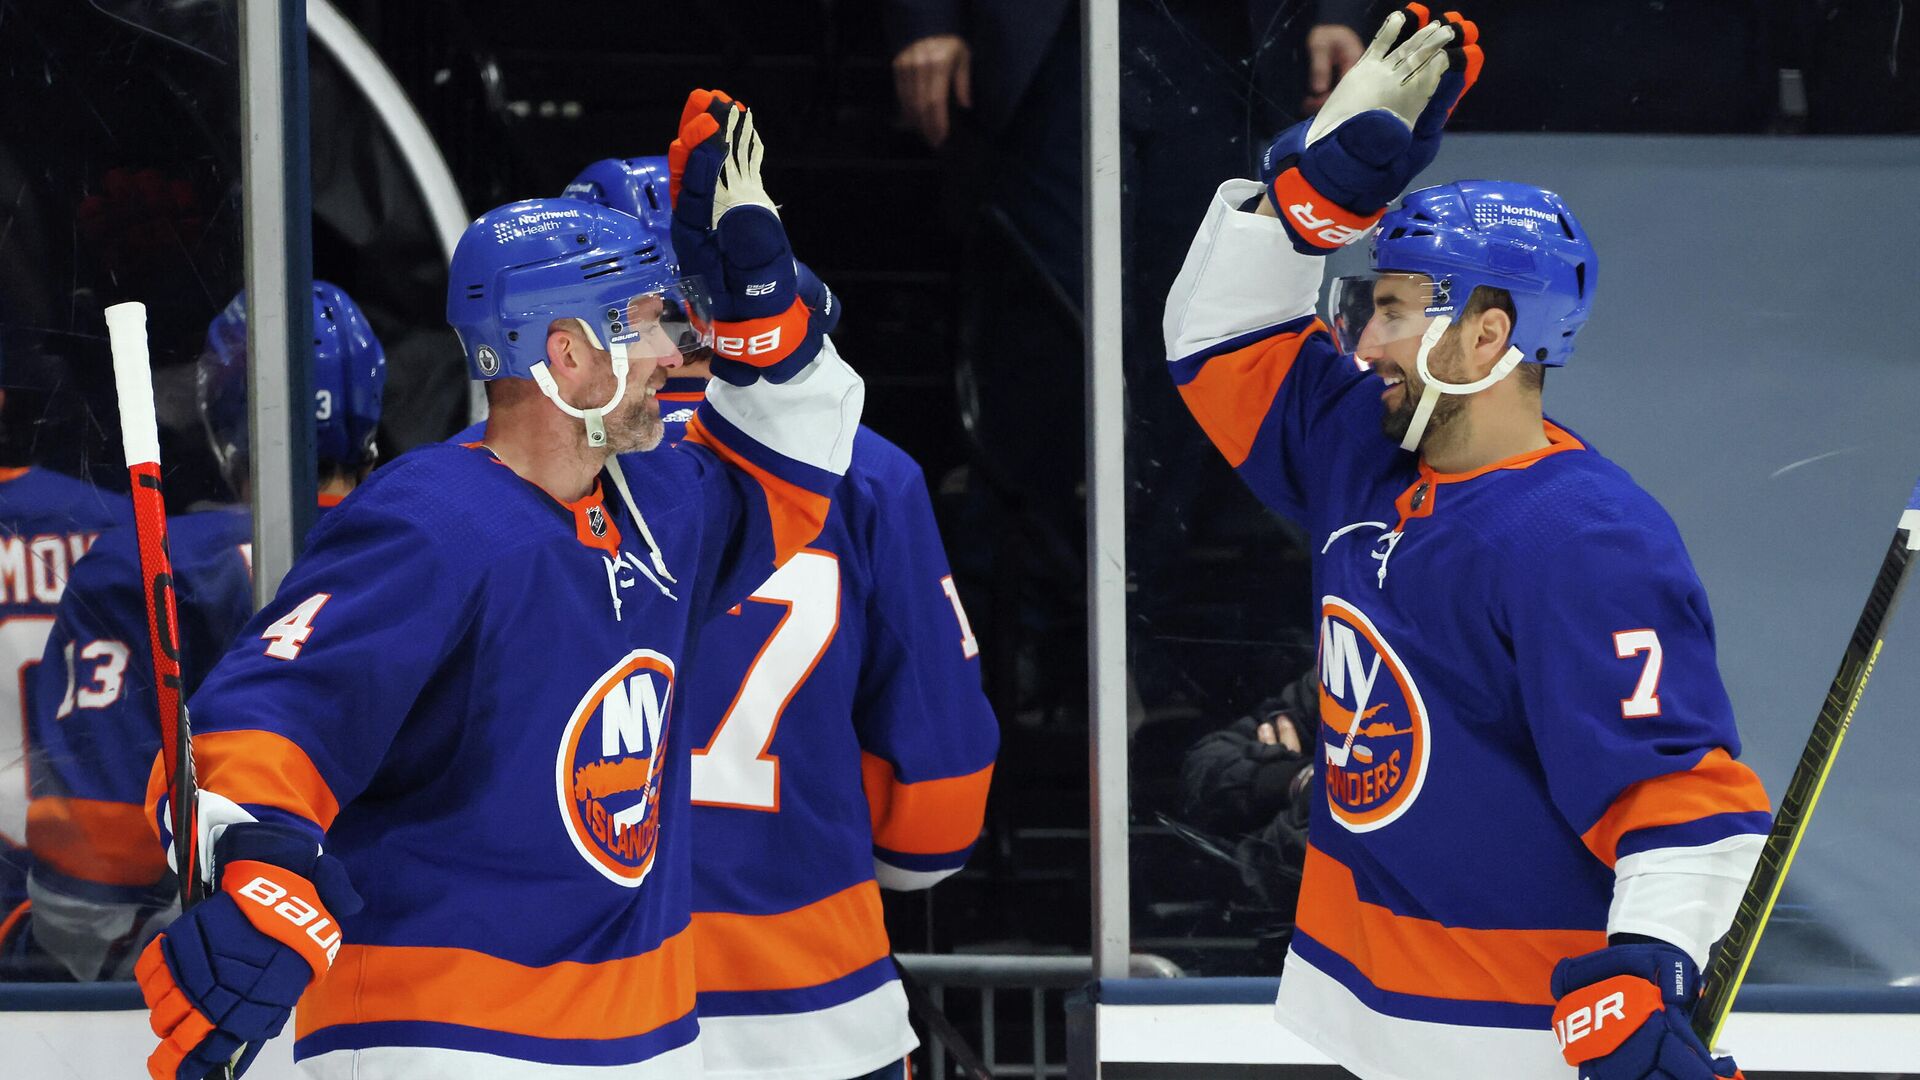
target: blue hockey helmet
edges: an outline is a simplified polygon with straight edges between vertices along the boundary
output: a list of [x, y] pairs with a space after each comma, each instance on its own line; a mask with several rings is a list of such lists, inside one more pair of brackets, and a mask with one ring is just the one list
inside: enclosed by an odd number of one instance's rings
[[1560, 367], [1572, 352], [1575, 336], [1588, 318], [1597, 281], [1597, 255], [1582, 226], [1558, 194], [1525, 183], [1469, 180], [1416, 190], [1382, 218], [1372, 239], [1372, 265], [1376, 272], [1418, 272], [1434, 279], [1425, 314], [1457, 317], [1478, 285], [1503, 289], [1512, 294], [1516, 317], [1509, 341], [1525, 361]]
[[[474, 220], [458, 242], [450, 265], [447, 317], [462, 344], [473, 379], [532, 378], [560, 411], [585, 421], [590, 445], [606, 444], [602, 417], [624, 398], [630, 348], [657, 355], [688, 353], [707, 344], [712, 322], [700, 282], [680, 276], [665, 233], [617, 209], [566, 197], [518, 201], [498, 208]], [[547, 367], [546, 339], [555, 320], [576, 320], [596, 347], [609, 350], [617, 385], [608, 403], [581, 410], [565, 402]]]
[[670, 261], [674, 261], [670, 242], [671, 212], [668, 163], [664, 156], [602, 159], [586, 167], [563, 191], [564, 196], [611, 207], [635, 217], [659, 238]]
[[[363, 312], [341, 288], [318, 279], [312, 283], [314, 351], [311, 365], [315, 391], [316, 457], [331, 467], [355, 469], [372, 464], [387, 370], [386, 355]], [[243, 290], [211, 321], [196, 372], [196, 402], [224, 474], [233, 482], [247, 470], [248, 434], [248, 360], [246, 295]]]

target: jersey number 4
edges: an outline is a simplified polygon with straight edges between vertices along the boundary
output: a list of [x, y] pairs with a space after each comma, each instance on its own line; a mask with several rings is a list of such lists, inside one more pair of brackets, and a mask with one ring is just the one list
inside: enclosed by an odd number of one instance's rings
[[1661, 715], [1661, 707], [1658, 691], [1663, 659], [1663, 650], [1656, 631], [1649, 629], [1620, 630], [1613, 635], [1616, 654], [1619, 659], [1629, 659], [1643, 652], [1647, 657], [1632, 695], [1620, 702], [1623, 717], [1629, 719], [1651, 718]]
[[779, 759], [769, 751], [783, 711], [831, 643], [839, 621], [840, 569], [837, 557], [824, 551], [799, 551], [750, 596], [749, 601], [783, 607], [785, 611], [745, 675], [736, 694], [706, 747], [692, 750], [691, 798], [698, 805], [777, 812], [779, 808]]
[[312, 621], [330, 598], [329, 593], [318, 593], [303, 601], [284, 616], [272, 623], [260, 634], [260, 638], [269, 642], [264, 652], [267, 656], [286, 661], [297, 659], [313, 630]]

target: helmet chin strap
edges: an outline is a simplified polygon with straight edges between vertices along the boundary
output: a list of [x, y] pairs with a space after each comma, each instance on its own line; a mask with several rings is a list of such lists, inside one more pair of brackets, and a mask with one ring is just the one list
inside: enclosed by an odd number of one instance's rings
[[1491, 387], [1511, 373], [1525, 358], [1516, 347], [1511, 346], [1486, 376], [1472, 383], [1458, 384], [1442, 382], [1432, 375], [1429, 368], [1430, 353], [1451, 324], [1451, 316], [1437, 316], [1423, 335], [1416, 361], [1416, 367], [1424, 385], [1423, 393], [1401, 444], [1403, 450], [1416, 451], [1441, 394], [1470, 395]]
[[[603, 416], [619, 405], [624, 398], [629, 368], [626, 341], [615, 339], [609, 346], [612, 370], [616, 379], [616, 386], [611, 397], [603, 406], [583, 410], [572, 406], [563, 399], [545, 360], [535, 364], [530, 368], [531, 376], [542, 391], [559, 410], [572, 417], [583, 420], [586, 429], [588, 446], [595, 448], [603, 447], [608, 443]], [[597, 336], [584, 320], [576, 320], [597, 349], [600, 345]]]

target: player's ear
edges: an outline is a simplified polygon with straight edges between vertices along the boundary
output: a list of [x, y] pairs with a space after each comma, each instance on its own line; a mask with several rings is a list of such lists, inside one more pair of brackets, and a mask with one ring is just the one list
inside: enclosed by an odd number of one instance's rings
[[577, 353], [579, 344], [574, 329], [559, 321], [555, 321], [550, 325], [546, 343], [546, 354], [551, 368], [557, 370], [569, 370], [579, 365], [581, 359]]
[[1476, 333], [1473, 350], [1474, 357], [1480, 367], [1490, 371], [1505, 353], [1513, 327], [1512, 320], [1505, 311], [1497, 307], [1488, 307], [1475, 317]]

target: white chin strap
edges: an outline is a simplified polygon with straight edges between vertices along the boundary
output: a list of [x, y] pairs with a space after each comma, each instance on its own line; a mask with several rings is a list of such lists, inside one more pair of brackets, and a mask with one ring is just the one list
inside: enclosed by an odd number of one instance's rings
[[1416, 451], [1441, 394], [1470, 395], [1491, 387], [1511, 373], [1525, 357], [1512, 345], [1485, 377], [1469, 384], [1453, 384], [1439, 381], [1429, 372], [1429, 354], [1452, 323], [1450, 316], [1437, 316], [1424, 333], [1417, 356], [1416, 367], [1425, 387], [1401, 446], [1403, 450]]
[[[586, 429], [588, 446], [597, 448], [607, 445], [607, 437], [604, 425], [604, 415], [618, 406], [624, 397], [629, 369], [626, 343], [616, 340], [608, 347], [611, 357], [611, 366], [616, 379], [616, 386], [610, 399], [601, 407], [582, 410], [572, 406], [563, 399], [545, 360], [531, 366], [530, 373], [537, 385], [555, 406], [565, 414], [583, 421]], [[584, 320], [575, 320], [596, 348], [601, 347], [596, 334]]]

